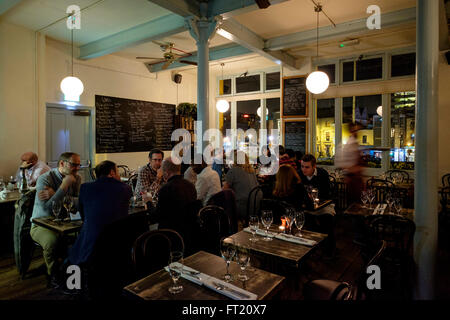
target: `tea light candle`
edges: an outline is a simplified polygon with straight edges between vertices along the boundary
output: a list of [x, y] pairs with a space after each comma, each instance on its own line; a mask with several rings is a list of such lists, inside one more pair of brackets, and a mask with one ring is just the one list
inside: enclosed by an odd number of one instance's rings
[[281, 218], [281, 220], [282, 224], [279, 226], [279, 230], [282, 231], [284, 231], [286, 227], [286, 220], [283, 218]]

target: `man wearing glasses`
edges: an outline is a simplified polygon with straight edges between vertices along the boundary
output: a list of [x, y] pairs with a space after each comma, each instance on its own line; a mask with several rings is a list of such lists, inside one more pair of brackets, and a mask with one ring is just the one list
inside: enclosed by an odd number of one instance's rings
[[[47, 217], [52, 216], [52, 208], [53, 202], [58, 202], [62, 203], [64, 196], [69, 195], [73, 197], [74, 207], [78, 208], [78, 198], [81, 181], [81, 177], [77, 174], [80, 168], [80, 155], [70, 152], [61, 153], [58, 163], [58, 167], [51, 170], [45, 173], [38, 178], [36, 185], [36, 194], [31, 221], [35, 218]], [[48, 229], [36, 225], [32, 223], [30, 234], [33, 240], [42, 245], [44, 259], [47, 267], [48, 279], [48, 285], [54, 287], [58, 287], [57, 274], [57, 261], [56, 250], [58, 242], [58, 234]]]
[[135, 195], [137, 200], [142, 200], [142, 194], [147, 192], [154, 191], [158, 191], [160, 186], [164, 181], [161, 166], [164, 156], [163, 152], [158, 149], [152, 149], [149, 153], [149, 163], [143, 167], [139, 170], [138, 175], [137, 181], [135, 189]]

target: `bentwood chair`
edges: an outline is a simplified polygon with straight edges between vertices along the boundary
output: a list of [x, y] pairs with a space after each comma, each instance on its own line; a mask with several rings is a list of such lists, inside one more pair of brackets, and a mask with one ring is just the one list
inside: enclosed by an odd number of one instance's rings
[[384, 287], [392, 292], [397, 292], [402, 294], [404, 298], [408, 297], [411, 293], [410, 289], [414, 267], [414, 262], [412, 256], [412, 248], [414, 236], [416, 228], [415, 223], [411, 220], [400, 216], [387, 214], [383, 215], [372, 215], [365, 217], [365, 223], [368, 229], [367, 235], [370, 241], [384, 240], [386, 243], [386, 249], [383, 259], [380, 263], [380, 267], [383, 271], [384, 283]]
[[443, 248], [449, 250], [450, 246], [450, 186], [442, 188], [439, 192], [440, 196], [440, 209], [438, 223], [439, 245]]
[[230, 232], [233, 234], [238, 232], [238, 224], [237, 207], [235, 195], [233, 190], [229, 189], [225, 189], [213, 195], [208, 201], [207, 205], [215, 205], [223, 208], [228, 217], [230, 221]]
[[394, 184], [397, 183], [406, 183], [410, 182], [410, 178], [408, 172], [402, 170], [394, 169], [392, 170], [390, 170], [386, 171], [385, 176], [386, 174], [386, 180], [393, 182]]
[[119, 175], [122, 177], [128, 177], [130, 176], [130, 172], [131, 172], [128, 166], [126, 165], [117, 165], [117, 168], [119, 172]]
[[134, 194], [137, 182], [138, 174], [134, 174], [130, 176], [127, 182], [127, 184], [131, 187], [133, 194]]
[[354, 283], [323, 279], [313, 280], [306, 283], [303, 292], [305, 300], [370, 300], [374, 299], [373, 290], [368, 290], [366, 283], [368, 276], [366, 272], [368, 266], [378, 264], [384, 253], [386, 246], [385, 241], [380, 241], [375, 243], [375, 245], [371, 247], [373, 254], [369, 261], [364, 266], [361, 270], [357, 279]]
[[139, 236], [134, 243], [131, 254], [136, 280], [148, 275], [166, 266], [169, 260], [170, 251], [179, 251], [184, 252], [185, 247], [183, 239], [179, 233], [171, 229], [160, 229], [158, 230], [148, 231]]
[[375, 203], [383, 203], [385, 200], [387, 194], [391, 192], [394, 188], [394, 184], [392, 182], [385, 180], [373, 178], [370, 178], [366, 183], [366, 189], [372, 188], [375, 193]]
[[259, 185], [255, 187], [249, 192], [249, 193], [247, 201], [247, 210], [245, 220], [245, 226], [249, 225], [248, 224], [248, 220], [251, 215], [259, 215], [260, 207], [260, 202], [263, 197], [264, 199], [264, 190], [263, 186]]
[[229, 218], [224, 209], [221, 207], [213, 205], [208, 205], [199, 210], [198, 214], [199, 232], [197, 240], [198, 249], [206, 251], [220, 256], [220, 239], [224, 237], [232, 234], [231, 229], [231, 223]]
[[442, 186], [445, 187], [450, 187], [450, 173], [446, 173], [448, 174], [443, 175], [441, 179], [442, 183]]

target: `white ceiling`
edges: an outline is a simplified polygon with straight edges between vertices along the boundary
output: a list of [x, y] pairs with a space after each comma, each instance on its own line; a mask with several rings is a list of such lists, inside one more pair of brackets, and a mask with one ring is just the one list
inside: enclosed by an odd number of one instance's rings
[[[75, 3], [82, 8], [81, 19], [81, 29], [74, 31], [74, 41], [76, 45], [83, 45], [171, 13], [147, 0], [23, 0], [1, 17], [11, 23], [18, 24], [35, 31], [39, 30], [52, 38], [65, 42], [70, 42], [70, 32], [66, 26], [66, 8]], [[316, 14], [311, 0], [289, 0], [269, 7], [265, 9], [259, 9], [233, 17], [240, 23], [261, 37], [267, 39], [283, 35], [314, 29], [316, 25]], [[415, 45], [415, 32], [414, 25], [400, 28], [384, 29], [360, 36], [360, 44], [342, 49], [338, 48], [338, 42], [346, 38], [320, 43], [319, 53], [321, 57], [328, 56], [343, 55], [359, 51], [381, 50], [389, 47]], [[370, 16], [366, 11], [368, 6], [374, 4], [380, 6], [382, 14], [415, 6], [416, 0], [322, 0], [323, 9], [328, 16], [337, 24]], [[134, 60], [138, 56], [161, 57], [163, 53], [159, 46], [151, 41], [113, 53], [115, 55]], [[157, 41], [162, 42], [173, 42], [176, 48], [189, 52], [197, 51], [195, 42], [188, 32], [183, 32]], [[315, 43], [298, 47], [289, 48], [287, 52], [297, 58], [316, 55], [316, 48]], [[211, 41], [210, 47], [226, 44], [231, 42], [216, 34]], [[330, 25], [330, 21], [320, 13], [320, 27]], [[153, 62], [157, 60], [140, 60], [144, 62]]]

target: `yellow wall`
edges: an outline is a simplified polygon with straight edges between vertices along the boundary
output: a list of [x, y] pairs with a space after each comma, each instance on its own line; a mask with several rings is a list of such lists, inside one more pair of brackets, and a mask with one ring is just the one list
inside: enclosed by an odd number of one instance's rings
[[[326, 146], [329, 145], [330, 147], [330, 156], [334, 156], [335, 152], [335, 126], [334, 121], [335, 121], [334, 117], [332, 118], [321, 118], [317, 120], [316, 135], [316, 158], [322, 157], [326, 157]], [[327, 141], [327, 132], [329, 135], [329, 141]], [[321, 151], [322, 155], [318, 152]]]

